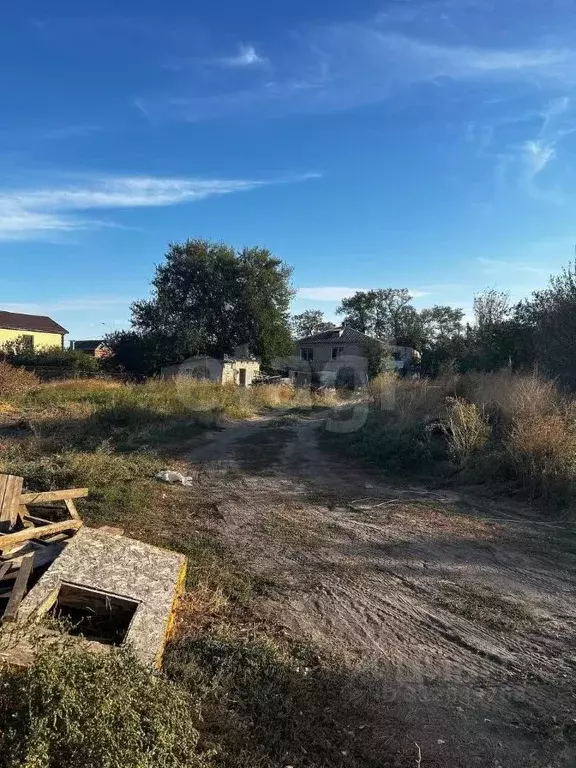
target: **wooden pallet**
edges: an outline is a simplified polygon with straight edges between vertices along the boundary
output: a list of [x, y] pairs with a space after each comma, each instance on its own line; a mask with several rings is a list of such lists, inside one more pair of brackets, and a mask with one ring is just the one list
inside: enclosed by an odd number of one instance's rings
[[0, 599], [4, 602], [8, 597], [8, 602], [0, 618], [0, 622], [15, 621], [20, 603], [25, 595], [31, 575], [35, 570], [49, 565], [62, 551], [66, 542], [83, 524], [73, 500], [88, 495], [88, 489], [72, 489], [43, 492], [22, 492], [24, 481], [22, 477], [0, 474]]

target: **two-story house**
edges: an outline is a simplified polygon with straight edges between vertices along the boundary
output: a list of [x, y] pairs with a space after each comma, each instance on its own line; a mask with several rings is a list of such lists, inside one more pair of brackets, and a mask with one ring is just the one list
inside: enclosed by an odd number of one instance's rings
[[419, 353], [411, 347], [392, 345], [373, 338], [350, 327], [344, 326], [300, 339], [297, 343], [299, 356], [304, 365], [292, 377], [296, 384], [307, 383], [311, 374], [315, 374], [323, 385], [333, 386], [341, 373], [346, 369], [354, 372], [354, 378], [357, 387], [365, 385], [368, 379], [368, 356], [367, 345], [376, 342], [381, 344], [383, 350], [391, 355], [394, 365], [399, 372], [407, 371], [419, 358]]

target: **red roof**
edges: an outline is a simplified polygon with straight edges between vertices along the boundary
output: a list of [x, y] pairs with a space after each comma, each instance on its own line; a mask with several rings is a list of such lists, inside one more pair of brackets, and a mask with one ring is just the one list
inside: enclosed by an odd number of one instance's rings
[[66, 329], [47, 316], [41, 316], [3, 311], [0, 310], [0, 329], [50, 333], [63, 335], [69, 333]]

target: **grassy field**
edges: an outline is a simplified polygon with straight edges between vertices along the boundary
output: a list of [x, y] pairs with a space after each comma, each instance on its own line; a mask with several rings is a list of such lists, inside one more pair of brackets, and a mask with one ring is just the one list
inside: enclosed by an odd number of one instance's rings
[[179, 469], [188, 449], [227, 419], [247, 419], [326, 407], [332, 399], [281, 387], [244, 390], [207, 383], [154, 381], [135, 385], [103, 380], [66, 381], [40, 385], [31, 375], [4, 369], [0, 375], [0, 471], [23, 475], [31, 491], [88, 485], [91, 494], [78, 505], [88, 525], [110, 524], [125, 527], [126, 534], [185, 553], [189, 560], [187, 590], [176, 639], [168, 648], [163, 675], [152, 680], [127, 653], [113, 654], [111, 659], [87, 659], [70, 649], [43, 655], [36, 666], [26, 672], [3, 670], [0, 675], [0, 767], [5, 768], [83, 768], [175, 766], [277, 766], [291, 763], [310, 766], [347, 765], [349, 736], [341, 723], [354, 713], [342, 708], [341, 681], [331, 662], [289, 641], [281, 631], [262, 624], [252, 611], [253, 601], [279, 586], [249, 571], [202, 527], [202, 518], [218, 512], [187, 489], [160, 484], [153, 476], [162, 468]]
[[[317, 432], [313, 419], [308, 430], [292, 430], [290, 414], [301, 417], [335, 403], [333, 399], [282, 388], [241, 390], [202, 383], [153, 381], [138, 386], [103, 380], [61, 382], [41, 385], [27, 374], [0, 371], [0, 471], [24, 475], [29, 488], [38, 490], [87, 485], [91, 495], [77, 504], [87, 525], [121, 525], [128, 535], [185, 553], [189, 560], [187, 590], [161, 675], [152, 676], [124, 651], [105, 658], [88, 658], [69, 649], [46, 652], [29, 671], [0, 670], [0, 768], [278, 768], [410, 767], [418, 763], [413, 740], [401, 754], [395, 746], [407, 728], [394, 707], [385, 710], [388, 739], [368, 725], [380, 708], [368, 705], [382, 684], [354, 679], [330, 649], [306, 646], [270, 617], [265, 607], [288, 592], [284, 571], [251, 571], [241, 555], [259, 536], [270, 539], [263, 546], [274, 562], [293, 546], [298, 558], [313, 546], [304, 522], [319, 516], [313, 532], [327, 554], [327, 583], [331, 584], [335, 566], [327, 540], [341, 535], [343, 522], [337, 510], [354, 475], [353, 463], [315, 459], [314, 471], [324, 470], [324, 485], [332, 489], [333, 499], [313, 486], [318, 498], [282, 496], [282, 483], [275, 496], [264, 487], [269, 465], [282, 460], [283, 446], [302, 439], [303, 454], [292, 454], [292, 472], [308, 466], [307, 437]], [[572, 404], [547, 383], [531, 378], [496, 375], [429, 382], [380, 379], [372, 385], [369, 420], [363, 429], [345, 436], [329, 434], [324, 440], [355, 459], [362, 458], [381, 472], [434, 478], [434, 482], [488, 482], [491, 472], [499, 487], [570, 506], [576, 444]], [[189, 453], [205, 444], [206, 434], [230, 419], [245, 420], [257, 428], [234, 449], [244, 470], [256, 473], [263, 488], [256, 512], [240, 516], [250, 506], [240, 501], [225, 521], [218, 500], [218, 477], [187, 489], [157, 482], [155, 472], [167, 468], [203, 474], [201, 461], [190, 467]], [[441, 581], [441, 590], [431, 593], [430, 568], [421, 571], [434, 611], [446, 611], [494, 633], [533, 631], [531, 612], [519, 602], [481, 583]], [[374, 571], [358, 591], [350, 591], [350, 608], [387, 607], [396, 582], [386, 582], [381, 594], [365, 591], [383, 575], [381, 538], [391, 535], [392, 520], [402, 509], [386, 507], [386, 519], [370, 544], [375, 521], [353, 513], [340, 545], [348, 552], [355, 531], [360, 530], [358, 557], [341, 568], [340, 579], [351, 578], [374, 556]], [[421, 534], [411, 563], [448, 528], [446, 547], [458, 546], [457, 525], [441, 511]], [[399, 533], [403, 548], [409, 532], [426, 524], [426, 510], [410, 505]], [[484, 544], [474, 528], [459, 535], [470, 538], [468, 553], [479, 559]], [[368, 494], [362, 474], [351, 498]], [[421, 765], [445, 768], [424, 753]], [[230, 538], [213, 533], [218, 528], [230, 528]], [[233, 470], [227, 470], [229, 488], [237, 481]], [[422, 593], [410, 590], [402, 604]], [[319, 591], [316, 600], [328, 599], [329, 591]], [[458, 765], [469, 765], [465, 750]], [[434, 628], [426, 627], [427, 643]]]
[[547, 504], [555, 515], [570, 516], [576, 511], [576, 399], [560, 392], [553, 383], [534, 375], [516, 375], [506, 372], [445, 377], [434, 380], [401, 380], [385, 375], [373, 380], [369, 392], [371, 401], [366, 425], [343, 438], [336, 434], [326, 434], [327, 444], [382, 471], [398, 476], [411, 476], [441, 484], [452, 483], [488, 486], [494, 491], [516, 495]]

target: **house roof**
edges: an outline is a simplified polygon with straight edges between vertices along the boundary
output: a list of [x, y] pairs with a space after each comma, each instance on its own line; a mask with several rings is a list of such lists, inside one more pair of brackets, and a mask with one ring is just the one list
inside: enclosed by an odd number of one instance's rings
[[73, 342], [74, 348], [83, 351], [90, 352], [94, 351], [101, 345], [105, 344], [104, 340], [100, 339], [93, 339], [91, 340], [79, 340]]
[[298, 340], [298, 345], [311, 344], [335, 343], [350, 344], [360, 344], [368, 340], [379, 341], [346, 325], [345, 327], [333, 329], [315, 334]]
[[57, 323], [47, 316], [42, 316], [9, 312], [0, 310], [0, 329], [40, 332], [66, 335], [69, 331]]

